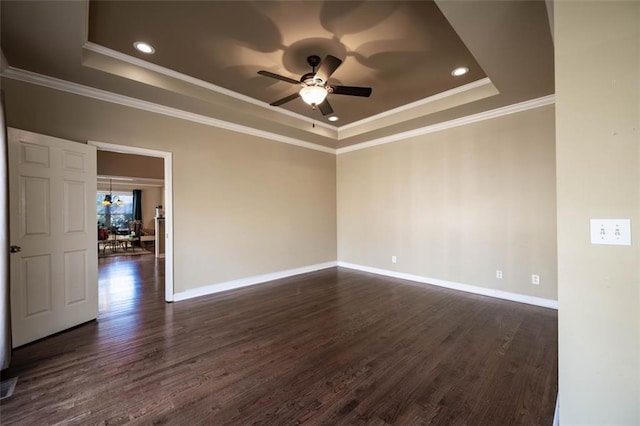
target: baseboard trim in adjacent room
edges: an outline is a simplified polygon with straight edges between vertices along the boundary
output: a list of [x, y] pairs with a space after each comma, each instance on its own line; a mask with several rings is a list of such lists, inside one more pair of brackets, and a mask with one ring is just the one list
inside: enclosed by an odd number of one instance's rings
[[174, 302], [180, 301], [225, 291], [258, 284], [278, 279], [280, 279], [329, 268], [336, 267], [338, 262], [332, 261], [324, 263], [311, 265], [293, 269], [260, 275], [210, 285], [188, 290], [174, 294]]
[[453, 282], [394, 271], [387, 270], [345, 262], [338, 261], [337, 266], [376, 274], [416, 282], [423, 284], [432, 285], [496, 298], [548, 308], [554, 309], [558, 310], [558, 302], [554, 300], [525, 295], [460, 283]]

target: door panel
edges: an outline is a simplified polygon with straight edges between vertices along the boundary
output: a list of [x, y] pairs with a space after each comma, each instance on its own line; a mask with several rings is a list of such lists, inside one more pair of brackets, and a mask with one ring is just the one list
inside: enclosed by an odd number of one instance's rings
[[97, 289], [97, 251], [95, 221], [96, 163], [96, 149], [92, 146], [9, 128], [9, 155], [11, 244], [21, 246], [23, 251], [11, 255], [11, 295], [13, 342], [15, 347], [96, 318], [98, 310]]
[[64, 167], [66, 171], [85, 172], [86, 170], [86, 164], [87, 158], [83, 153], [79, 153], [70, 151], [64, 151]]
[[51, 277], [51, 258], [48, 254], [39, 256], [23, 257], [22, 262], [22, 268], [21, 285], [23, 292], [23, 305], [25, 319], [31, 317], [45, 313], [50, 313], [52, 309], [51, 296], [52, 298]]
[[20, 145], [20, 165], [31, 165], [49, 168], [49, 148], [46, 146], [32, 144], [25, 142]]
[[76, 303], [83, 302], [87, 300], [89, 281], [88, 283], [87, 256], [87, 250], [75, 251], [65, 253], [65, 304], [70, 305]]
[[21, 184], [21, 221], [22, 237], [50, 235], [50, 224], [49, 220], [50, 216], [50, 204], [49, 199], [50, 183], [49, 179], [29, 176], [20, 176]]
[[87, 233], [87, 220], [86, 207], [87, 203], [86, 196], [86, 186], [84, 182], [70, 181], [64, 181], [64, 232], [66, 235], [76, 233]]

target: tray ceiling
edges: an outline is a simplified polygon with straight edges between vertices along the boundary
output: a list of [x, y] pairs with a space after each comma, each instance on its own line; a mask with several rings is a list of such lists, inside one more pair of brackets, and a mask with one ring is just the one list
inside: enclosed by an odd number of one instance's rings
[[[553, 94], [553, 43], [544, 0], [522, 1], [434, 1], [193, 1], [6, 1], [0, 2], [0, 42], [9, 67], [2, 71], [3, 77], [26, 81], [59, 87], [69, 84], [84, 92], [94, 90], [206, 118], [229, 128], [237, 127], [329, 148], [339, 148], [402, 133], [540, 97]], [[262, 69], [297, 79], [309, 69], [305, 58], [312, 54], [323, 56], [330, 54], [345, 60], [328, 82], [335, 84], [373, 87], [371, 98], [328, 95], [339, 122], [332, 123], [297, 98], [281, 107], [271, 107], [268, 103], [297, 91], [296, 86], [256, 74]], [[132, 48], [138, 39], [154, 45], [155, 55], [145, 55]], [[453, 77], [450, 70], [458, 66], [470, 67], [469, 75]]]
[[[306, 61], [307, 56], [316, 55], [324, 58], [328, 53], [345, 61], [330, 79], [330, 83], [374, 87], [369, 99], [334, 95], [328, 96], [341, 126], [486, 77], [479, 65], [433, 1], [319, 2], [309, 1], [279, 2], [196, 1], [192, 2], [141, 2], [91, 1], [89, 7], [89, 41], [125, 54], [133, 56], [267, 103], [297, 92], [298, 86], [257, 75], [257, 71], [262, 69], [299, 80], [300, 76], [311, 71]], [[326, 120], [319, 111], [314, 111], [299, 98], [281, 106], [289, 110], [321, 121]], [[155, 47], [155, 54], [149, 55], [134, 50], [133, 43], [139, 39]], [[466, 66], [471, 70], [466, 76], [454, 77], [450, 72], [458, 66]]]

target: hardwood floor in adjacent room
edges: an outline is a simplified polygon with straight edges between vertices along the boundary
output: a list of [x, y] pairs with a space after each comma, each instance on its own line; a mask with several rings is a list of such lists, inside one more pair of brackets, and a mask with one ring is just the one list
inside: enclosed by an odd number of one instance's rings
[[535, 425], [552, 423], [557, 387], [557, 311], [391, 279], [346, 269], [334, 268], [233, 291], [170, 304], [163, 303], [163, 268], [153, 256], [100, 259], [100, 319], [15, 350], [11, 366], [2, 378], [20, 376], [15, 395], [0, 402], [1, 424], [111, 424], [134, 423], [235, 425], [348, 424]]

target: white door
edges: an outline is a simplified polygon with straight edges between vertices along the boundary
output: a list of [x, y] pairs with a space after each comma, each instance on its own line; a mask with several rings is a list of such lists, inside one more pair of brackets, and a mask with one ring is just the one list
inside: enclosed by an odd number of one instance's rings
[[10, 237], [11, 244], [22, 250], [11, 254], [10, 269], [13, 348], [97, 318], [98, 310], [97, 271], [96, 184], [96, 147], [15, 129], [9, 129]]

